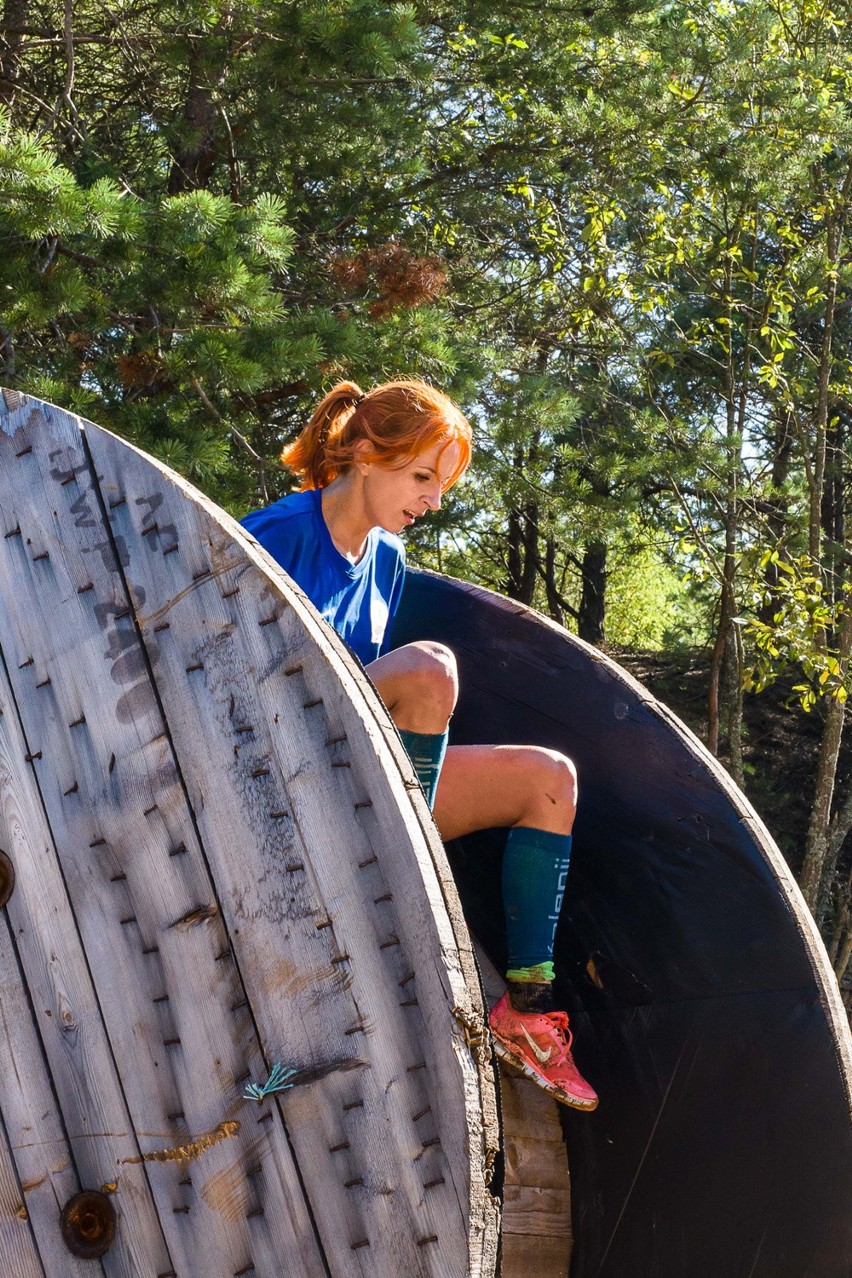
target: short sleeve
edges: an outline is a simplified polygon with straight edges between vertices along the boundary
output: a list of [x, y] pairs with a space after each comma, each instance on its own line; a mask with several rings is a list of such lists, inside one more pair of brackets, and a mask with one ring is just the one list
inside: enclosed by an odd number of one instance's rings
[[394, 619], [400, 604], [404, 582], [406, 566], [404, 549], [400, 542], [397, 563], [397, 569], [388, 600], [388, 617], [384, 635], [380, 649], [380, 655], [384, 655], [389, 649], [389, 642]]

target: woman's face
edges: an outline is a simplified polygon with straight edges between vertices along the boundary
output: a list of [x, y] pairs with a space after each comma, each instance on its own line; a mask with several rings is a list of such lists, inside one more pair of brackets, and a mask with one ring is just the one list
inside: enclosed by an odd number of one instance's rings
[[439, 510], [443, 492], [459, 461], [459, 444], [439, 442], [429, 449], [391, 469], [385, 468], [361, 459], [355, 464], [363, 478], [363, 493], [367, 514], [372, 526], [382, 527], [391, 532], [398, 533], [431, 510]]

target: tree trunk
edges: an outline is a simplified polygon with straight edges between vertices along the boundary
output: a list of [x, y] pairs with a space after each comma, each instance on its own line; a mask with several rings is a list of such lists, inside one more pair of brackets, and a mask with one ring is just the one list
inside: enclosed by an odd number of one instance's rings
[[[809, 553], [815, 569], [825, 581], [832, 556], [826, 552], [823, 518], [827, 501], [825, 489], [829, 454], [829, 415], [831, 375], [833, 367], [838, 265], [845, 217], [852, 189], [852, 165], [848, 165], [836, 207], [838, 213], [828, 221], [826, 247], [827, 256], [826, 293], [819, 367], [818, 397], [814, 423], [815, 437], [809, 491]], [[840, 846], [831, 837], [832, 804], [845, 719], [845, 705], [828, 695], [814, 793], [800, 882], [805, 898], [820, 925], [826, 913]], [[838, 681], [845, 685], [852, 646], [852, 613], [847, 612], [838, 626], [836, 643], [840, 672]]]
[[[509, 511], [507, 531], [507, 575], [505, 593], [523, 603], [531, 606], [534, 598], [540, 563], [540, 512], [538, 502], [531, 499], [520, 503]], [[535, 462], [538, 439], [535, 434], [528, 450], [519, 444], [515, 448], [512, 460], [512, 466], [522, 482], [528, 467]]]
[[728, 454], [727, 489], [724, 520], [725, 546], [723, 561], [718, 630], [711, 659], [710, 686], [708, 697], [708, 747], [715, 756], [719, 751], [720, 725], [724, 722], [728, 735], [729, 752], [732, 758], [741, 757], [740, 724], [735, 712], [739, 696], [740, 668], [736, 638], [733, 632], [736, 609], [738, 567], [737, 547], [739, 511], [738, 489], [741, 437], [734, 420], [733, 406], [729, 401]]
[[825, 277], [826, 298], [823, 314], [822, 337], [820, 348], [817, 407], [815, 417], [814, 459], [809, 496], [809, 552], [815, 567], [821, 564], [822, 515], [825, 498], [826, 475], [829, 458], [829, 406], [831, 402], [831, 383], [837, 297], [838, 269], [849, 199], [852, 194], [852, 164], [849, 164], [836, 203], [836, 214], [827, 222], [826, 241], [827, 270]]
[[800, 877], [802, 892], [818, 923], [823, 913], [824, 885], [828, 847], [828, 830], [845, 714], [844, 706], [833, 698], [827, 702], [826, 719], [821, 742], [814, 798], [806, 842], [806, 851]]
[[504, 590], [507, 596], [518, 599], [523, 575], [524, 540], [522, 523], [523, 517], [520, 508], [511, 508], [508, 516], [506, 546], [507, 572]]
[[[807, 836], [805, 856], [799, 880], [803, 894], [818, 923], [825, 912], [827, 895], [839, 848], [829, 843], [831, 811], [845, 716], [845, 705], [830, 695], [826, 700], [825, 723], [820, 748], [814, 797]], [[838, 654], [841, 671], [840, 680], [845, 682], [852, 645], [852, 613], [847, 613], [841, 624], [838, 637]]]
[[507, 550], [507, 564], [508, 570], [505, 594], [529, 606], [533, 602], [538, 573], [539, 551], [539, 512], [537, 503], [527, 503], [522, 507], [514, 508], [509, 512]]
[[6, 0], [3, 9], [4, 48], [0, 49], [0, 103], [11, 106], [15, 97], [20, 65], [20, 49], [24, 38], [23, 31], [28, 25], [30, 6], [29, 0]]
[[845, 426], [848, 413], [842, 404], [835, 401], [830, 404], [826, 426], [826, 450], [825, 473], [821, 507], [821, 518], [823, 541], [823, 566], [825, 570], [825, 586], [829, 601], [833, 604], [837, 602], [837, 585], [844, 552], [845, 530], [845, 477], [844, 473], [845, 451]]
[[741, 677], [738, 642], [734, 632], [737, 599], [739, 518], [739, 493], [743, 430], [748, 400], [751, 320], [746, 325], [745, 353], [738, 383], [735, 368], [735, 356], [732, 340], [732, 264], [729, 258], [726, 268], [724, 299], [728, 316], [724, 396], [726, 420], [725, 435], [724, 554], [722, 568], [719, 625], [711, 659], [710, 686], [708, 697], [708, 746], [715, 756], [719, 751], [720, 726], [723, 720], [727, 731], [729, 755], [736, 771], [742, 776], [740, 681]]
[[564, 609], [562, 596], [556, 581], [556, 553], [557, 549], [554, 537], [550, 535], [547, 539], [545, 553], [545, 589], [549, 615], [556, 622], [560, 625], [564, 624]]
[[826, 283], [826, 297], [820, 358], [818, 399], [815, 426], [816, 434], [814, 452], [813, 480], [809, 496], [809, 552], [815, 566], [820, 564], [822, 517], [828, 443], [828, 411], [837, 284], [836, 260], [839, 242], [839, 227], [829, 227], [828, 254], [831, 267]]
[[[768, 500], [767, 527], [770, 535], [769, 544], [773, 548], [781, 545], [789, 525], [787, 500], [782, 496], [789, 475], [795, 437], [789, 414], [776, 416], [773, 423], [771, 463], [772, 489]], [[764, 580], [769, 592], [769, 599], [759, 608], [759, 618], [764, 624], [772, 625], [778, 608], [777, 595], [779, 571], [775, 563], [769, 561], [764, 571]]]
[[723, 669], [732, 619], [734, 615], [732, 592], [726, 579], [722, 586], [719, 609], [719, 620], [710, 662], [708, 696], [708, 748], [715, 757], [719, 752], [720, 728], [724, 698], [725, 680]]
[[607, 565], [607, 544], [597, 539], [586, 546], [583, 554], [581, 571], [582, 583], [581, 599], [578, 614], [578, 636], [591, 644], [600, 645], [605, 639]]
[[180, 144], [175, 153], [168, 181], [168, 194], [173, 195], [186, 191], [205, 188], [220, 154], [217, 139], [218, 127], [220, 122], [210, 83], [211, 69], [207, 66], [201, 43], [193, 43], [190, 49], [188, 71], [188, 84], [180, 130]]
[[743, 702], [743, 648], [742, 635], [739, 627], [734, 621], [730, 628], [728, 640], [728, 651], [726, 657], [727, 687], [725, 696], [730, 765], [730, 772], [734, 780], [740, 787], [744, 787], [744, 770], [742, 744]]

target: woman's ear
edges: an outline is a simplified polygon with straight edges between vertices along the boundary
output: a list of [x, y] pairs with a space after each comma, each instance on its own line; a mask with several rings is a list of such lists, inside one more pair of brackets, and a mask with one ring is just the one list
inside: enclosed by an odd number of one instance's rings
[[359, 472], [363, 475], [367, 473], [373, 461], [375, 455], [375, 451], [370, 441], [366, 439], [359, 439], [354, 446], [354, 463]]

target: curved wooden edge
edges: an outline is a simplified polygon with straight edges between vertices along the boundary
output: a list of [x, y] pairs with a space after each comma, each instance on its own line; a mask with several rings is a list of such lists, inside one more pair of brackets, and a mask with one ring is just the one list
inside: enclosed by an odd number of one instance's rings
[[[197, 527], [204, 530], [203, 513], [218, 537], [220, 530], [240, 548], [239, 560], [245, 560], [246, 578], [259, 580], [264, 595], [273, 591], [288, 605], [284, 615], [297, 618], [311, 649], [311, 660], [319, 676], [323, 664], [334, 678], [333, 702], [356, 728], [365, 767], [375, 779], [392, 826], [387, 838], [406, 848], [406, 858], [397, 858], [395, 874], [403, 888], [409, 879], [417, 902], [424, 886], [431, 909], [421, 923], [411, 920], [410, 934], [440, 941], [432, 962], [427, 960], [422, 978], [427, 982], [431, 1034], [424, 1045], [427, 1060], [432, 1049], [447, 1060], [453, 1083], [445, 1105], [453, 1123], [443, 1120], [446, 1147], [459, 1171], [457, 1195], [463, 1210], [468, 1193], [462, 1191], [462, 1168], [467, 1175], [470, 1192], [467, 1272], [479, 1278], [493, 1273], [496, 1262], [498, 1207], [488, 1188], [488, 1172], [497, 1149], [496, 1098], [476, 979], [469, 939], [456, 902], [455, 891], [443, 854], [443, 849], [407, 757], [385, 711], [367, 679], [340, 641], [289, 579], [247, 537], [238, 525], [180, 478], [116, 436], [63, 411], [24, 396], [14, 396], [14, 415], [35, 421], [41, 412], [64, 421], [82, 453], [82, 438], [93, 444], [89, 455], [104, 458], [106, 472], [123, 473], [113, 460], [133, 454], [133, 465], [127, 464], [128, 483], [134, 474], [158, 470], [177, 508], [183, 498], [198, 509]], [[461, 1272], [465, 1235], [461, 1233], [452, 1273]], [[141, 614], [143, 598], [129, 599], [138, 625], [147, 624]], [[0, 404], [0, 431], [14, 436], [16, 426], [2, 420], [6, 396]], [[439, 1273], [438, 1261], [423, 1253], [424, 1271]], [[140, 502], [129, 502], [115, 519], [119, 521]], [[139, 519], [126, 525], [132, 537], [139, 535]], [[87, 484], [96, 479], [93, 467], [80, 465], [80, 471], [92, 472]], [[417, 864], [407, 869], [409, 851], [413, 852]], [[91, 491], [103, 489], [100, 474]], [[21, 458], [33, 449], [22, 446]], [[101, 504], [108, 500], [101, 490]]]
[[299, 587], [237, 521], [170, 468], [114, 434], [81, 418], [80, 425], [83, 435], [108, 437], [156, 470], [240, 544], [248, 559], [269, 579], [285, 588], [287, 601], [346, 690], [359, 715], [370, 720], [393, 759], [408, 799], [401, 812], [427, 850], [438, 881], [451, 932], [445, 952], [457, 951], [459, 980], [455, 979], [456, 965], [448, 960], [445, 978], [450, 982], [455, 1031], [469, 1049], [476, 1068], [481, 1129], [469, 1131], [469, 1169], [472, 1199], [469, 1272], [473, 1278], [494, 1272], [499, 1240], [499, 1206], [489, 1188], [499, 1145], [499, 1119], [493, 1067], [487, 1031], [487, 1022], [471, 940], [463, 915], [446, 854], [415, 773], [394, 724], [361, 665]]
[[663, 722], [697, 763], [708, 772], [730, 802], [740, 821], [750, 832], [755, 845], [772, 871], [803, 941], [817, 986], [821, 1005], [831, 1028], [849, 1110], [852, 1116], [852, 1032], [837, 980], [815, 920], [789, 867], [761, 817], [721, 764], [694, 733], [663, 703], [612, 658], [531, 607], [483, 587], [422, 569], [408, 569], [424, 576], [451, 581], [460, 589], [494, 607], [517, 616], [524, 616], [550, 629], [604, 669]]
[[[138, 644], [126, 623], [122, 639], [105, 618], [132, 615], [101, 520], [95, 516], [95, 490], [76, 417], [22, 400], [18, 413], [0, 421], [3, 532], [16, 525], [0, 556], [0, 591], [9, 604], [1, 611], [0, 716], [0, 838], [16, 864], [16, 887], [6, 907], [19, 966], [2, 984], [6, 1043], [16, 1067], [3, 1072], [0, 1105], [17, 1138], [13, 1148], [43, 1260], [55, 1276], [73, 1272], [58, 1228], [59, 1210], [78, 1188], [110, 1187], [121, 1223], [110, 1250], [109, 1273], [129, 1278], [144, 1272], [192, 1271], [202, 1240], [229, 1274], [243, 1265], [247, 1252], [297, 1250], [306, 1272], [326, 1272], [321, 1258], [307, 1259], [314, 1243], [311, 1222], [280, 1170], [287, 1168], [286, 1133], [273, 1125], [260, 1140], [230, 1112], [243, 1067], [264, 1068], [259, 1045], [236, 1008], [233, 972], [216, 965], [221, 935], [207, 880], [199, 874], [187, 812], [162, 745], [162, 721], [148, 697], [133, 702], [133, 715], [119, 713], [128, 666], [105, 665], [105, 654], [136, 663], [130, 682], [139, 685]], [[262, 1231], [224, 1217], [202, 1195], [221, 1172], [233, 1187], [232, 1160], [255, 1158], [275, 1145], [260, 1191], [274, 1206]], [[174, 1213], [180, 1172], [172, 1159], [148, 1161], [146, 1155], [170, 1134], [205, 1155], [196, 1183], [198, 1212]], [[166, 1047], [185, 1049], [209, 1085], [187, 1087], [165, 1057]], [[139, 914], [128, 905], [137, 865], [157, 866]], [[223, 1142], [186, 1142], [186, 1132], [207, 1134], [223, 1118]], [[203, 901], [202, 926], [171, 928]], [[163, 816], [152, 792], [169, 814], [150, 836], [144, 825]], [[35, 1149], [43, 1149], [50, 1173], [34, 1164]], [[191, 994], [184, 973], [200, 979]], [[55, 1134], [67, 1134], [67, 1155]]]

